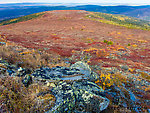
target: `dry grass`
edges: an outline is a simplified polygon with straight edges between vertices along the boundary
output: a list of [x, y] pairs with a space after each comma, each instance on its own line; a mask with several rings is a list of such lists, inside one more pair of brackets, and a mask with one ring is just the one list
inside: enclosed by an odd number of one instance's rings
[[[50, 94], [49, 89], [48, 87], [43, 86], [39, 84], [33, 84], [27, 88], [22, 84], [21, 79], [17, 77], [13, 77], [13, 78], [6, 75], [5, 77], [1, 78], [0, 79], [0, 104], [1, 102], [0, 108], [0, 112], [16, 112], [18, 113], [23, 112], [27, 112], [25, 113], [40, 111], [38, 112], [43, 112], [47, 109], [50, 109], [54, 103], [55, 102], [55, 98], [54, 96]], [[48, 92], [49, 93], [47, 93], [43, 95], [38, 95], [44, 92]], [[50, 103], [52, 104], [49, 104]]]
[[33, 103], [31, 101], [27, 96], [28, 91], [27, 90], [21, 82], [19, 79], [19, 81], [14, 79], [15, 78], [12, 78], [8, 76], [5, 77], [0, 79], [0, 100], [1, 106], [0, 106], [3, 111], [0, 112], [28, 112], [28, 111], [31, 107]]
[[63, 59], [61, 58], [59, 57], [61, 56], [54, 54], [56, 53], [49, 53], [42, 51], [42, 52], [38, 50], [32, 49], [30, 49], [24, 48], [18, 45], [16, 47], [16, 45], [12, 43], [11, 45], [9, 41], [8, 43], [5, 44], [7, 45], [0, 45], [0, 58], [1, 58], [11, 64], [15, 64], [19, 66], [20, 68], [20, 66], [26, 68], [30, 68], [35, 69], [42, 66], [47, 66], [51, 67], [60, 66], [67, 66], [68, 68], [68, 64], [64, 63]]

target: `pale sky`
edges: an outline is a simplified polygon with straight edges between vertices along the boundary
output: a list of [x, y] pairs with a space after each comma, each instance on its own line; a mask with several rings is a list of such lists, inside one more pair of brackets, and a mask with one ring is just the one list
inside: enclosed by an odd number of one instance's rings
[[50, 3], [120, 3], [125, 4], [123, 3], [136, 4], [145, 4], [150, 5], [150, 0], [0, 0], [0, 3], [16, 3], [20, 2], [18, 3], [22, 2], [20, 3], [25, 2], [31, 2], [35, 3], [35, 2]]

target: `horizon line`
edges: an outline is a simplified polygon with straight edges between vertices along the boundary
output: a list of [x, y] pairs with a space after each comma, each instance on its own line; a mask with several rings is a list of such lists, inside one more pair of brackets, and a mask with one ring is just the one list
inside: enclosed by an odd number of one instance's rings
[[48, 2], [4, 2], [0, 3], [1, 4], [22, 4], [20, 3], [25, 4], [27, 3], [32, 4], [88, 4], [93, 5], [91, 4], [95, 5], [99, 5], [102, 4], [102, 6], [117, 6], [121, 5], [130, 6], [139, 6], [150, 5], [150, 4], [144, 3], [104, 3], [106, 2], [100, 3], [96, 2], [82, 3], [77, 3], [79, 2], [76, 3], [72, 2], [74, 3], [68, 2], [63, 2], [59, 3], [55, 2], [52, 3]]

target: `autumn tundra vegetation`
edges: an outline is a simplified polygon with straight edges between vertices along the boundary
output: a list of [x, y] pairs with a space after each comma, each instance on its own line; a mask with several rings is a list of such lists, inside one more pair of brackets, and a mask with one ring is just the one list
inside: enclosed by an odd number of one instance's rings
[[[55, 94], [47, 92], [53, 92], [53, 88], [56, 84], [56, 89], [62, 81], [54, 82], [46, 80], [48, 79], [39, 79], [37, 80], [34, 73], [39, 72], [41, 77], [42, 78], [42, 73], [46, 73], [49, 68], [55, 71], [58, 70], [63, 74], [71, 68], [78, 62], [80, 61], [84, 68], [92, 73], [96, 73], [97, 78], [92, 80], [92, 83], [97, 85], [103, 92], [103, 96], [109, 100], [109, 103], [103, 112], [117, 113], [128, 112], [139, 112], [148, 113], [150, 109], [150, 64], [150, 44], [149, 46], [150, 38], [150, 24], [149, 22], [121, 15], [116, 15], [101, 13], [90, 12], [79, 10], [70, 10], [66, 11], [50, 11], [39, 13], [0, 22], [0, 87], [0, 108], [0, 112], [45, 112], [53, 109], [58, 98]], [[68, 107], [68, 110], [76, 110], [83, 111], [76, 107], [77, 108]], [[94, 95], [95, 98], [99, 98], [92, 93], [89, 93]], [[84, 111], [90, 111], [89, 108]], [[63, 104], [63, 106], [67, 105], [71, 104]], [[62, 77], [63, 79], [68, 77]], [[66, 84], [70, 84], [67, 81]], [[75, 87], [71, 84], [73, 88]], [[62, 111], [58, 108], [56, 109]], [[72, 103], [67, 101], [65, 102]]]

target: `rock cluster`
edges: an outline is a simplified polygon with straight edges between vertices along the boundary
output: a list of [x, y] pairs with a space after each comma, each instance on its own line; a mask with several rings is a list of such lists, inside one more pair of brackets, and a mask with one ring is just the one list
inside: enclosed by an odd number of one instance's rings
[[[133, 112], [131, 111], [138, 112], [148, 111], [150, 103], [149, 94], [149, 89], [150, 84], [148, 80], [149, 80], [149, 73], [145, 71], [137, 70], [132, 74], [127, 66], [121, 66], [122, 71], [115, 68], [106, 68], [102, 71], [106, 71], [113, 75], [113, 74], [117, 73], [121, 73], [123, 77], [129, 78], [124, 81], [117, 81], [120, 76], [116, 76], [113, 80], [119, 82], [118, 86], [115, 82], [111, 87], [107, 87], [104, 91], [101, 87], [100, 83], [96, 83], [95, 81], [99, 80], [99, 81], [103, 79], [101, 73], [101, 76], [91, 70], [88, 64], [80, 61], [73, 64], [69, 67], [65, 67], [57, 66], [52, 68], [46, 67], [42, 67], [33, 71], [34, 70], [27, 69], [20, 67], [15, 66], [17, 65], [11, 65], [4, 61], [0, 59], [0, 77], [6, 75], [2, 73], [6, 73], [12, 77], [17, 77], [15, 76], [21, 77], [23, 83], [27, 88], [35, 84], [41, 85], [49, 89], [44, 91], [38, 92], [35, 101], [39, 102], [43, 107], [42, 112], [52, 112], [56, 113], [60, 112], [60, 113], [64, 112], [83, 113], [98, 113], [106, 109], [111, 111], [114, 109], [120, 110], [119, 109], [127, 110], [124, 112]], [[141, 75], [147, 79], [138, 80], [139, 76], [141, 79]], [[38, 104], [37, 107], [38, 110]]]
[[47, 84], [48, 87], [51, 87], [51, 94], [55, 95], [56, 100], [54, 106], [50, 109], [46, 111], [48, 112], [52, 112], [56, 113], [61, 112], [59, 113], [65, 112], [86, 113], [91, 113], [95, 112], [97, 113], [102, 111], [108, 107], [109, 103], [109, 101], [105, 96], [104, 90], [93, 82], [99, 78], [99, 77], [96, 73], [92, 72], [88, 64], [80, 61], [74, 64], [70, 67], [60, 67], [58, 66], [53, 68], [43, 67], [35, 70], [32, 74], [30, 70], [29, 70], [21, 68], [22, 67], [11, 66], [4, 62], [2, 63], [5, 64], [7, 73], [11, 76], [16, 76], [23, 77], [22, 81], [25, 86], [27, 87], [31, 84], [33, 79], [36, 81], [41, 81]]
[[39, 80], [40, 80], [50, 83], [48, 84], [52, 84], [53, 82], [52, 89], [52, 94], [55, 95], [56, 99], [55, 107], [54, 105], [48, 112], [73, 112], [77, 112], [77, 113], [81, 112], [83, 113], [83, 112], [87, 113], [88, 112], [90, 113], [95, 112], [99, 112], [107, 108], [109, 104], [109, 100], [107, 98], [103, 97], [104, 95], [104, 90], [91, 81], [93, 81], [99, 78], [97, 74], [91, 71], [90, 67], [86, 63], [82, 62], [77, 62], [68, 68], [66, 67], [58, 67], [60, 66], [51, 69], [49, 68], [41, 68], [36, 70], [32, 75], [33, 76]]

